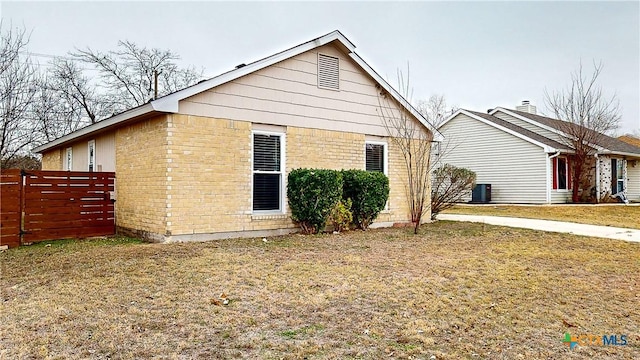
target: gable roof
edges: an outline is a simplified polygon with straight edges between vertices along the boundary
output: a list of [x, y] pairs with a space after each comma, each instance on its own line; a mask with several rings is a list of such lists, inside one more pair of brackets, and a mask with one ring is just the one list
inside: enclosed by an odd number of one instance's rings
[[450, 116], [440, 125], [440, 129], [447, 123], [460, 114], [463, 114], [482, 122], [488, 125], [508, 133], [521, 139], [543, 148], [547, 152], [559, 152], [557, 151], [569, 152], [573, 151], [568, 146], [529, 130], [489, 114], [464, 109], [460, 109]]
[[[561, 130], [568, 125], [566, 121], [561, 120], [511, 109], [497, 108], [490, 112], [493, 114], [498, 111], [513, 115], [520, 118], [525, 118], [536, 125], [544, 127], [565, 137], [568, 136]], [[598, 133], [598, 136], [592, 137], [599, 139], [598, 144], [593, 144], [604, 149], [604, 152], [608, 152], [620, 154], [640, 155], [640, 147], [630, 144], [605, 134]], [[569, 123], [572, 126], [578, 126], [580, 125]]]
[[548, 138], [544, 136], [509, 122], [499, 118], [495, 116], [480, 112], [468, 111], [487, 120], [493, 123], [509, 129], [521, 134], [530, 139], [543, 144], [551, 148], [556, 151], [562, 150], [563, 151], [573, 151], [567, 145]]
[[618, 137], [618, 141], [619, 140], [629, 144], [633, 145], [637, 147], [640, 147], [640, 138], [630, 135], [626, 134], [628, 135], [625, 135]]
[[370, 76], [424, 126], [434, 134], [434, 141], [442, 141], [443, 137], [434, 126], [427, 121], [407, 100], [390, 85], [359, 56], [354, 51], [356, 46], [339, 31], [336, 30], [325, 35], [264, 58], [224, 73], [186, 88], [153, 100], [148, 103], [126, 111], [71, 133], [53, 141], [35, 148], [33, 151], [40, 153], [49, 149], [57, 147], [73, 140], [96, 132], [114, 125], [137, 119], [148, 114], [177, 113], [179, 101], [202, 92], [206, 91], [277, 63], [321, 46], [331, 43], [335, 45], [346, 54]]

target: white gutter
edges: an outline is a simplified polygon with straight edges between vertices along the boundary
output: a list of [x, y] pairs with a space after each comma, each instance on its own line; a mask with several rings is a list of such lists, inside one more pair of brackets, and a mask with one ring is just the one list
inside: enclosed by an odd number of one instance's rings
[[560, 155], [559, 151], [552, 155], [547, 157], [546, 176], [546, 200], [547, 204], [551, 204], [551, 195], [552, 181], [551, 177], [552, 175], [552, 163], [551, 159], [552, 159]]

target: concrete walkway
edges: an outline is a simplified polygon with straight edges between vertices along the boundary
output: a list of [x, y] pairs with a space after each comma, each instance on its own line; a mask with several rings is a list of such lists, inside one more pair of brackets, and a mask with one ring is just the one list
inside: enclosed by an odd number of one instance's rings
[[505, 217], [474, 215], [444, 214], [439, 214], [436, 218], [440, 220], [461, 221], [483, 223], [502, 226], [522, 228], [554, 232], [567, 233], [585, 236], [605, 238], [621, 240], [633, 242], [640, 242], [640, 230], [636, 229], [612, 227], [546, 220]]

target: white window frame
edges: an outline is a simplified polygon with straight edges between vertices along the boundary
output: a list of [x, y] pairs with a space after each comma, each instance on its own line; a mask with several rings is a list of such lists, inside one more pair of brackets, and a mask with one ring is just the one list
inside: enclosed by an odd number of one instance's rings
[[[560, 192], [568, 192], [570, 189], [570, 182], [571, 180], [569, 176], [570, 172], [568, 157], [564, 156], [558, 156], [556, 162], [556, 170], [555, 168], [556, 177], [557, 191]], [[565, 163], [565, 188], [560, 188], [560, 172], [559, 161], [558, 160], [562, 159]]]
[[364, 169], [366, 172], [366, 155], [367, 145], [371, 144], [372, 145], [382, 145], [383, 147], [383, 172], [387, 177], [388, 175], [388, 146], [387, 142], [381, 141], [365, 141], [364, 152]]
[[[626, 189], [625, 168], [625, 164], [624, 159], [620, 158], [611, 158], [615, 161], [616, 173], [616, 178], [611, 177], [612, 185], [612, 189], [615, 182], [616, 189], [617, 191], [621, 184], [622, 190], [615, 193], [623, 192], [624, 193]], [[613, 163], [612, 166], [613, 169]]]
[[[256, 214], [260, 215], [267, 214], [286, 214], [286, 208], [285, 204], [286, 194], [286, 179], [285, 175], [286, 171], [286, 134], [282, 132], [278, 132], [254, 130], [251, 136], [251, 190], [250, 188], [251, 210], [252, 214]], [[254, 184], [253, 180], [256, 173], [267, 174], [280, 174], [280, 190], [279, 209], [275, 210], [253, 210], [253, 188]], [[254, 134], [264, 135], [279, 136], [280, 138], [280, 171], [268, 171], [254, 170]]]
[[[90, 140], [88, 141], [87, 152], [88, 158], [87, 167], [87, 171], [95, 172], [96, 170], [96, 153], [95, 140]], [[91, 151], [91, 150], [93, 147], [93, 155]]]
[[64, 170], [68, 171], [72, 171], [73, 167], [73, 148], [68, 146], [65, 150]]

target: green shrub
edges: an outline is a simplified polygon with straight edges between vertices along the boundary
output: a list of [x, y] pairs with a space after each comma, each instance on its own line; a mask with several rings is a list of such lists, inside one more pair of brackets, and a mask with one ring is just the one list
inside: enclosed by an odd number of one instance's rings
[[359, 228], [364, 230], [368, 228], [373, 221], [384, 208], [388, 199], [389, 191], [389, 183], [388, 179], [383, 173], [377, 172], [370, 172], [362, 170], [343, 170], [342, 173], [344, 183], [343, 190], [343, 199], [351, 199], [352, 203], [351, 209], [355, 225]]
[[292, 215], [292, 219], [300, 225], [304, 233], [310, 234], [320, 232], [325, 228], [327, 220], [336, 203], [341, 199], [343, 182], [341, 173], [339, 171], [320, 169], [293, 169], [288, 176], [287, 191], [288, 200]]
[[328, 221], [332, 224], [334, 231], [340, 232], [344, 230], [348, 230], [350, 225], [353, 221], [353, 216], [351, 211], [352, 203], [351, 199], [344, 200], [339, 200], [336, 204], [332, 210]]

